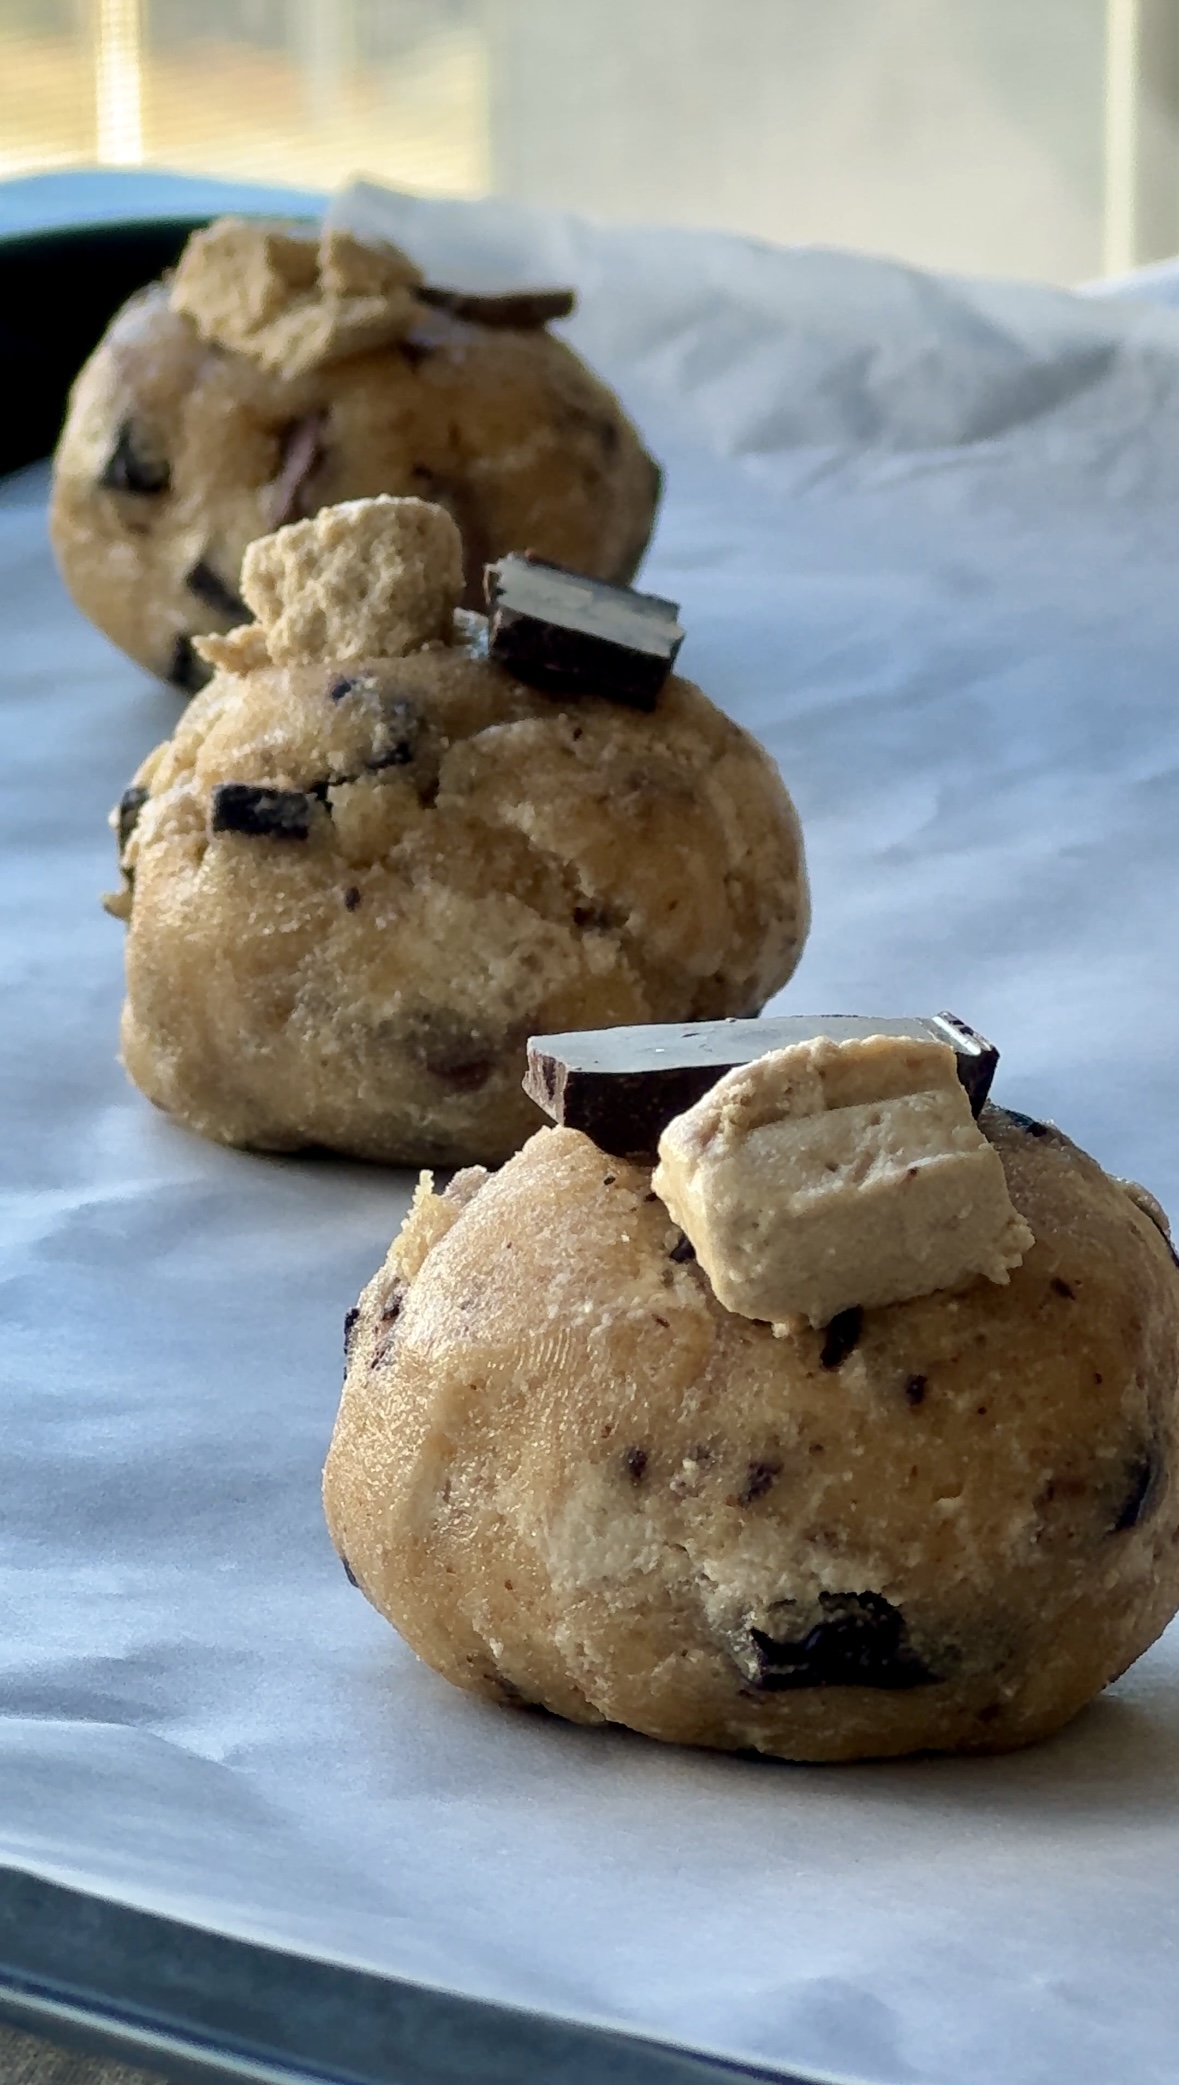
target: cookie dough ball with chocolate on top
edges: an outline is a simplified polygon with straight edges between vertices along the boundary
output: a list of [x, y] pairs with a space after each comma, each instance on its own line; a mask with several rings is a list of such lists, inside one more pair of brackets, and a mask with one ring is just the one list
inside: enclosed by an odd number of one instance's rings
[[381, 493], [416, 496], [448, 508], [464, 539], [466, 601], [478, 606], [483, 563], [523, 546], [608, 581], [629, 581], [650, 537], [660, 477], [617, 399], [547, 327], [574, 307], [568, 290], [484, 296], [434, 288], [395, 247], [367, 244], [343, 232], [227, 218], [192, 236], [172, 279], [140, 291], [118, 314], [76, 381], [55, 462], [50, 528], [61, 571], [77, 604], [123, 651], [188, 694], [200, 687], [210, 671], [192, 639], [247, 620], [238, 574], [249, 541], [331, 504]]
[[426, 1177], [390, 1255], [349, 1318], [346, 1383], [324, 1478], [328, 1527], [353, 1579], [426, 1661], [459, 1686], [510, 1705], [537, 1704], [580, 1723], [616, 1722], [665, 1740], [814, 1760], [1013, 1748], [1053, 1732], [1153, 1642], [1179, 1606], [1179, 1271], [1160, 1211], [1050, 1126], [984, 1103], [990, 1068], [977, 1038], [944, 1019], [911, 1023], [766, 1021], [549, 1037], [531, 1047], [530, 1084], [558, 1117], [496, 1175], [463, 1172], [439, 1195]]
[[189, 1127], [226, 1143], [277, 1151], [320, 1146], [383, 1162], [502, 1161], [543, 1119], [519, 1084], [526, 1037], [537, 1029], [753, 1012], [794, 970], [807, 929], [808, 897], [797, 818], [774, 766], [756, 743], [670, 668], [680, 636], [673, 605], [517, 558], [493, 571], [491, 622], [456, 608], [463, 585], [461, 543], [450, 515], [429, 503], [385, 497], [338, 506], [253, 544], [243, 564], [243, 590], [258, 622], [201, 644], [217, 675], [137, 775], [117, 814], [124, 885], [108, 904], [128, 925], [123, 1062], [145, 1094]]

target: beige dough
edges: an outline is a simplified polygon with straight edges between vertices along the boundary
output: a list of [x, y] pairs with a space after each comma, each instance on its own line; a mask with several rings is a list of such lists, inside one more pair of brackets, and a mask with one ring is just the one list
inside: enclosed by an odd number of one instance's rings
[[1179, 1273], [1164, 1234], [1129, 1194], [1057, 1130], [990, 1107], [981, 1118], [1036, 1240], [1005, 1288], [988, 1282], [866, 1311], [784, 1337], [720, 1307], [639, 1166], [606, 1158], [577, 1131], [543, 1130], [495, 1177], [466, 1176], [444, 1197], [424, 1192], [350, 1327], [348, 1377], [324, 1478], [332, 1538], [363, 1590], [425, 1660], [459, 1686], [511, 1704], [539, 1704], [579, 1722], [615, 1721], [662, 1739], [816, 1760], [1017, 1746], [1054, 1731], [1153, 1642], [1179, 1604]]
[[308, 517], [327, 505], [379, 493], [414, 495], [448, 508], [464, 538], [467, 604], [482, 606], [482, 566], [509, 551], [525, 549], [610, 581], [630, 579], [649, 540], [660, 476], [615, 396], [545, 327], [492, 325], [419, 301], [420, 273], [404, 255], [329, 232], [320, 243], [295, 230], [228, 220], [190, 241], [172, 289], [159, 283], [135, 295], [118, 315], [76, 380], [55, 463], [50, 529], [61, 571], [77, 604], [113, 641], [150, 670], [190, 693], [209, 677], [192, 637], [246, 620], [238, 576], [246, 544], [284, 523]]
[[[189, 1126], [220, 1141], [274, 1151], [323, 1146], [374, 1160], [438, 1163], [505, 1159], [543, 1119], [520, 1089], [529, 1033], [756, 1012], [794, 970], [808, 927], [808, 898], [797, 817], [771, 760], [688, 681], [670, 678], [649, 715], [598, 697], [561, 701], [529, 689], [487, 659], [484, 620], [459, 610], [447, 641], [365, 658], [330, 656], [342, 627], [364, 627], [401, 645], [439, 617], [437, 592], [414, 598], [423, 532], [443, 541], [433, 572], [461, 574], [446, 549], [447, 516], [412, 500], [348, 505], [255, 545], [256, 605], [280, 635], [286, 663], [275, 664], [260, 624], [206, 643], [220, 670], [137, 775], [122, 860], [127, 883], [109, 906], [128, 921], [123, 1063], [143, 1092]], [[302, 794], [302, 836], [214, 831], [215, 790], [228, 783]], [[332, 544], [329, 576], [316, 592], [310, 539]], [[351, 586], [350, 568], [379, 589], [376, 606]], [[336, 537], [354, 529], [359, 561], [353, 569]]]

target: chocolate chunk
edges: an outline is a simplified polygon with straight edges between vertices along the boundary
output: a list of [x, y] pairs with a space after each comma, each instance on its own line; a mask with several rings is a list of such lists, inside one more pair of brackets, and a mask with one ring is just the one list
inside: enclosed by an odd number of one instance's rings
[[170, 466], [166, 460], [153, 456], [143, 431], [135, 428], [132, 422], [126, 420], [119, 429], [114, 448], [97, 481], [103, 489], [131, 493], [143, 496], [157, 496], [170, 489]]
[[360, 1315], [359, 1306], [353, 1306], [347, 1311], [344, 1321], [344, 1347], [345, 1363], [349, 1362], [356, 1326]]
[[1112, 1532], [1124, 1532], [1139, 1526], [1155, 1510], [1162, 1487], [1163, 1463], [1156, 1449], [1147, 1448], [1135, 1457], [1128, 1466], [1126, 1474], [1126, 1490], [1113, 1522]]
[[880, 1034], [953, 1044], [960, 1078], [976, 1115], [984, 1103], [998, 1058], [998, 1050], [950, 1015], [902, 1019], [838, 1015], [796, 1016], [643, 1026], [534, 1037], [529, 1041], [524, 1090], [554, 1121], [585, 1132], [603, 1151], [618, 1157], [654, 1158], [661, 1133], [671, 1119], [694, 1105], [727, 1072], [769, 1052], [822, 1036], [841, 1041]]
[[169, 664], [164, 676], [168, 682], [190, 696], [198, 692], [212, 679], [214, 669], [197, 655], [190, 636], [182, 633], [176, 638]]
[[346, 1556], [340, 1552], [339, 1559], [349, 1583], [353, 1588], [359, 1588], [359, 1582]]
[[675, 1245], [670, 1250], [668, 1257], [678, 1264], [690, 1264], [697, 1259], [696, 1249], [685, 1233], [681, 1233]]
[[782, 1471], [782, 1462], [775, 1460], [753, 1462], [749, 1466], [745, 1481], [738, 1497], [738, 1505], [747, 1506], [767, 1494]]
[[576, 306], [576, 293], [571, 289], [540, 289], [501, 293], [476, 293], [423, 285], [415, 293], [420, 302], [462, 320], [500, 329], [537, 330], [552, 321], [568, 317]]
[[1019, 1111], [1005, 1110], [1008, 1119], [1026, 1134], [1038, 1139], [1050, 1135], [1050, 1126]]
[[642, 1482], [646, 1473], [648, 1462], [648, 1451], [640, 1446], [631, 1446], [624, 1451], [623, 1462], [630, 1479], [637, 1484]]
[[139, 786], [132, 786], [125, 790], [120, 799], [117, 811], [117, 840], [118, 852], [121, 857], [136, 826], [141, 811], [149, 796], [149, 789]]
[[375, 738], [373, 755], [364, 765], [372, 771], [411, 764], [415, 756], [421, 732], [421, 717], [414, 705], [402, 698], [383, 703], [380, 725]]
[[361, 901], [361, 893], [358, 887], [352, 885], [344, 893], [344, 903], [345, 909], [351, 912], [359, 908]]
[[860, 1339], [864, 1313], [860, 1306], [853, 1306], [837, 1314], [825, 1329], [824, 1343], [820, 1355], [820, 1366], [826, 1370], [837, 1370], [854, 1350]]
[[798, 1637], [781, 1636], [751, 1625], [741, 1660], [742, 1666], [752, 1665], [754, 1685], [761, 1691], [773, 1692], [823, 1686], [860, 1686], [893, 1691], [937, 1683], [938, 1677], [912, 1649], [902, 1614], [880, 1593], [867, 1591], [859, 1593], [820, 1593], [819, 1605], [823, 1618]]
[[326, 456], [322, 438], [327, 418], [323, 412], [313, 412], [291, 423], [282, 430], [279, 472], [266, 491], [265, 503], [269, 528], [275, 529], [286, 523], [311, 516], [316, 510], [316, 502], [306, 497], [307, 483]]
[[906, 1382], [905, 1389], [906, 1400], [911, 1407], [916, 1408], [923, 1403], [927, 1388], [927, 1378], [923, 1375], [917, 1374], [909, 1377]]
[[512, 555], [486, 567], [485, 588], [489, 612], [489, 655], [519, 679], [548, 693], [603, 696], [644, 711], [651, 711], [683, 640], [676, 603], [582, 575], [528, 555]]
[[239, 624], [250, 620], [250, 614], [244, 603], [206, 560], [200, 559], [186, 575], [185, 586], [216, 613]]
[[1053, 1276], [1050, 1285], [1053, 1293], [1062, 1298], [1069, 1300], [1075, 1300], [1075, 1291], [1069, 1283], [1058, 1276]]
[[253, 837], [267, 837], [304, 841], [308, 836], [315, 798], [307, 792], [236, 783], [215, 786], [212, 795], [211, 829], [213, 833], [232, 833]]
[[[383, 691], [379, 676], [369, 673], [342, 676], [334, 680], [328, 691], [329, 700], [337, 704], [353, 694], [377, 712], [372, 755], [364, 764], [366, 770], [377, 771], [387, 767], [412, 764], [422, 733], [422, 718], [416, 706], [403, 698], [389, 698]], [[354, 780], [353, 776], [334, 778], [338, 780]]]

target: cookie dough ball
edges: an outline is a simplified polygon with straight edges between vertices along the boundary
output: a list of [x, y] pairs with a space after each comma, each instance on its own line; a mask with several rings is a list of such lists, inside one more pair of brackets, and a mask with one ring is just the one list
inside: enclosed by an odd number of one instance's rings
[[606, 1158], [577, 1131], [541, 1131], [498, 1176], [464, 1175], [441, 1197], [423, 1188], [399, 1239], [353, 1315], [347, 1377], [324, 1483], [331, 1536], [362, 1589], [428, 1663], [460, 1686], [505, 1702], [538, 1704], [578, 1722], [617, 1721], [661, 1739], [816, 1760], [1016, 1747], [1057, 1729], [1156, 1639], [1179, 1604], [1179, 1275], [1166, 1236], [1121, 1186], [1057, 1130], [990, 1107], [981, 1118], [1036, 1241], [1006, 1288], [985, 1281], [781, 1335], [721, 1308], [639, 1166]]
[[373, 1160], [439, 1163], [504, 1159], [543, 1119], [520, 1089], [529, 1033], [754, 1012], [792, 974], [807, 930], [808, 902], [798, 821], [769, 757], [686, 680], [669, 678], [649, 715], [596, 696], [562, 702], [523, 685], [487, 658], [484, 620], [453, 608], [461, 578], [456, 531], [443, 510], [389, 498], [338, 508], [253, 546], [245, 565], [246, 591], [264, 621], [205, 644], [220, 668], [169, 740], [145, 762], [120, 810], [125, 888], [109, 904], [129, 922], [122, 1059], [142, 1091], [188, 1126], [226, 1143], [278, 1151], [319, 1145]]
[[50, 531], [64, 579], [81, 610], [134, 659], [190, 694], [209, 677], [192, 637], [247, 620], [238, 576], [245, 547], [258, 536], [334, 503], [383, 492], [418, 496], [448, 508], [464, 537], [467, 602], [480, 604], [483, 565], [512, 549], [527, 549], [595, 576], [624, 582], [633, 575], [651, 533], [660, 476], [616, 398], [544, 324], [567, 300], [542, 293], [489, 299], [432, 291], [402, 253], [337, 234], [227, 219], [192, 237], [173, 279], [139, 292], [119, 313], [77, 379], [55, 462]]

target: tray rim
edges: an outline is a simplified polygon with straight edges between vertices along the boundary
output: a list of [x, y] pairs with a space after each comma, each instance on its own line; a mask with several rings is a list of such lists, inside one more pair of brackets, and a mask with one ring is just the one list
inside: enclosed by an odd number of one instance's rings
[[824, 2085], [824, 2074], [750, 2066], [659, 2039], [509, 2005], [252, 1941], [49, 1879], [6, 1858], [0, 1861], [0, 2020], [31, 2033], [184, 2079], [260, 2085], [491, 2085], [597, 2085], [606, 2078], [619, 2085]]

